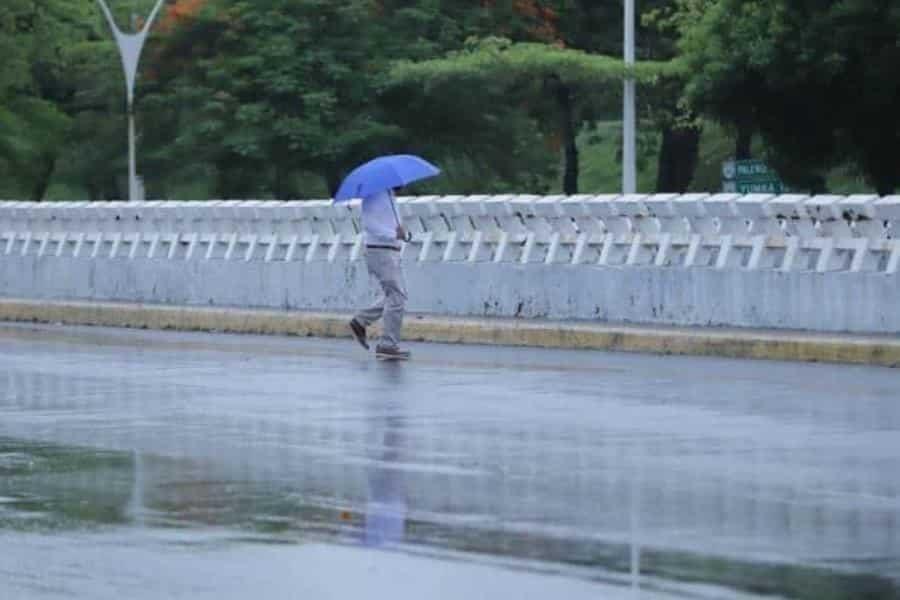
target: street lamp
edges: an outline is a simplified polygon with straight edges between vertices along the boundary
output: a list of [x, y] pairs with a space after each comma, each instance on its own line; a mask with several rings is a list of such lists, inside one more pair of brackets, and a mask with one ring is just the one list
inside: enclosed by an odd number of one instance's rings
[[[629, 75], [625, 80], [624, 85], [623, 130], [623, 193], [632, 194], [636, 192], [636, 87], [635, 80]], [[630, 69], [635, 63], [635, 0], [625, 0], [624, 47], [624, 59], [626, 67]]]
[[141, 30], [136, 33], [124, 33], [117, 25], [105, 0], [97, 0], [110, 26], [119, 50], [126, 81], [127, 100], [129, 153], [129, 200], [133, 202], [138, 200], [138, 188], [136, 170], [135, 130], [134, 117], [134, 92], [136, 76], [141, 53], [149, 31], [164, 1], [158, 0]]

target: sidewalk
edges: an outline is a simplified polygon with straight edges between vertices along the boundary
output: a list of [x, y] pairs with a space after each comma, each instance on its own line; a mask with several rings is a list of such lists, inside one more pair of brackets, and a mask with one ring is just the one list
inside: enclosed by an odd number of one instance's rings
[[[404, 327], [404, 339], [415, 341], [614, 351], [816, 362], [828, 362], [900, 367], [900, 336], [827, 334], [787, 331], [710, 328], [692, 328], [489, 318], [464, 318], [412, 315], [407, 317]], [[349, 314], [325, 313], [94, 302], [0, 299], [0, 321], [37, 322], [153, 329], [326, 337], [349, 337], [347, 326]]]

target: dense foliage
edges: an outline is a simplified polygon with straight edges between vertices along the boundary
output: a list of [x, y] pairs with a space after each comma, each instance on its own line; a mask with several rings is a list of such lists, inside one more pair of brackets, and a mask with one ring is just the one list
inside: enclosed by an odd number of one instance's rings
[[[639, 63], [629, 72], [621, 60], [622, 2], [615, 0], [168, 0], [143, 55], [138, 88], [139, 166], [150, 195], [158, 197], [307, 197], [328, 195], [352, 166], [376, 154], [401, 151], [425, 154], [444, 165], [446, 176], [430, 184], [433, 191], [465, 193], [514, 191], [541, 192], [614, 191], [586, 185], [585, 171], [607, 170], [602, 181], [617, 181], [622, 78], [629, 76], [639, 81], [641, 170], [655, 172], [648, 191], [684, 191], [706, 179], [697, 175], [714, 136], [730, 136], [728, 156], [766, 158], [795, 188], [822, 192], [836, 169], [860, 173], [880, 193], [900, 188], [900, 164], [894, 151], [900, 135], [900, 4], [889, 0], [640, 0]], [[125, 196], [126, 149], [123, 84], [117, 52], [95, 0], [3, 0], [0, 13], [0, 196], [37, 199], [66, 197], [115, 198]], [[140, 27], [154, 0], [108, 0], [124, 30]]]
[[823, 191], [827, 168], [850, 158], [882, 193], [888, 193], [900, 186], [900, 163], [895, 150], [900, 140], [900, 12], [900, 3], [890, 0], [806, 0], [798, 3], [769, 0], [679, 0], [675, 19], [680, 32], [680, 46], [689, 74], [685, 95], [700, 113], [731, 124], [739, 131], [738, 155], [749, 155], [751, 134], [761, 133], [773, 161], [787, 178], [802, 187]]

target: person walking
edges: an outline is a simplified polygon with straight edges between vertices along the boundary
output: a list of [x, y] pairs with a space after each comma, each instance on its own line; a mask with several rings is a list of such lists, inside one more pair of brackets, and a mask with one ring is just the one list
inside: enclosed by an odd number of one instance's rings
[[367, 328], [383, 317], [383, 334], [375, 349], [376, 357], [383, 360], [409, 360], [411, 352], [400, 348], [400, 336], [408, 296], [401, 260], [402, 243], [408, 241], [408, 233], [400, 222], [393, 189], [388, 189], [363, 198], [361, 213], [365, 248], [365, 259], [369, 275], [377, 281], [381, 289], [381, 297], [374, 305], [358, 312], [349, 323], [351, 332], [360, 345], [368, 350]]
[[376, 347], [376, 357], [385, 360], [408, 360], [411, 354], [399, 347], [400, 336], [407, 299], [406, 285], [400, 258], [403, 243], [411, 240], [402, 224], [395, 204], [394, 189], [437, 176], [442, 170], [420, 157], [408, 154], [397, 154], [378, 157], [355, 168], [342, 182], [334, 196], [334, 204], [362, 198], [362, 224], [368, 272], [381, 286], [382, 297], [375, 305], [359, 312], [349, 323], [354, 338], [368, 351], [367, 328], [380, 319], [384, 320], [383, 335]]

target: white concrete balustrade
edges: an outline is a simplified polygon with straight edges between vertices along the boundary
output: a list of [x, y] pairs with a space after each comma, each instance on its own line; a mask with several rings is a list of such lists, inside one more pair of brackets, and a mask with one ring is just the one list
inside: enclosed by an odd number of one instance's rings
[[[897, 273], [900, 266], [900, 196], [836, 196], [703, 194], [659, 195], [501, 196], [460, 196], [400, 198], [398, 210], [415, 240], [404, 249], [406, 261], [441, 262], [598, 265], [612, 267], [698, 268], [828, 272], [833, 271]], [[261, 201], [54, 203], [0, 202], [0, 256], [12, 256], [188, 260], [299, 261], [359, 261], [362, 248], [358, 202], [340, 206], [319, 200], [282, 202]]]

